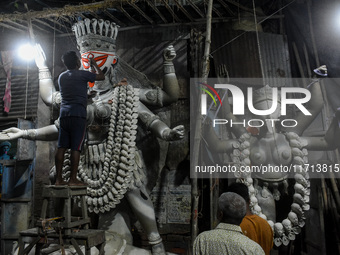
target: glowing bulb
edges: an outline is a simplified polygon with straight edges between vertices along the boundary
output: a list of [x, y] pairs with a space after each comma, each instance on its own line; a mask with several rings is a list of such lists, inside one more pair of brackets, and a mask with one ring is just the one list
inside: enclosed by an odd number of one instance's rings
[[28, 61], [32, 60], [33, 58], [34, 60], [34, 48], [31, 44], [27, 43], [23, 45], [19, 47], [19, 48], [18, 52], [20, 57], [25, 60]]

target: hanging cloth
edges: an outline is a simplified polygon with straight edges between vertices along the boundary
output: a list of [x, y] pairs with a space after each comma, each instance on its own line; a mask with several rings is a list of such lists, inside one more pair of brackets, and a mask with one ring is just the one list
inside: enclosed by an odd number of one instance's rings
[[12, 54], [14, 52], [10, 51], [1, 51], [1, 53], [2, 63], [7, 76], [5, 93], [3, 98], [4, 104], [4, 111], [8, 113], [10, 111], [11, 105], [11, 74], [13, 61]]

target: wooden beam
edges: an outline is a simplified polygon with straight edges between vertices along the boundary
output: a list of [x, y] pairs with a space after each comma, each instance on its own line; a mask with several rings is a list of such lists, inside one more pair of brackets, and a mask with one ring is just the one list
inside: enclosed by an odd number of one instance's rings
[[20, 29], [9, 25], [2, 22], [0, 22], [0, 26], [13, 30], [14, 30], [20, 33], [25, 33], [28, 31], [24, 31]]
[[43, 21], [39, 19], [32, 19], [32, 23], [33, 21], [41, 24], [51, 29], [55, 30], [60, 33], [64, 33], [64, 32], [54, 27]]
[[235, 14], [230, 8], [224, 1], [225, 0], [218, 0], [218, 1], [226, 10], [230, 15], [235, 16]]
[[142, 15], [150, 24], [155, 24], [155, 23], [149, 16], [148, 18], [148, 14], [147, 16], [144, 11], [139, 8], [134, 2], [130, 1], [128, 1], [129, 5], [130, 5], [135, 9], [136, 9], [138, 13]]
[[63, 16], [59, 16], [57, 19], [63, 20], [65, 22], [71, 25], [72, 27], [73, 24], [69, 19]]
[[201, 18], [204, 18], [204, 15], [195, 3], [191, 0], [187, 0], [188, 3], [189, 1], [189, 3], [194, 10], [199, 14]]
[[230, 3], [234, 5], [240, 9], [245, 10], [245, 11], [253, 13], [253, 9], [249, 8], [246, 7], [242, 5], [235, 1], [231, 0], [225, 0], [225, 1]]
[[70, 27], [68, 27], [60, 22], [53, 18], [48, 20], [50, 20], [50, 21], [57, 25], [62, 27], [67, 31], [73, 29]]
[[6, 22], [12, 25], [17, 26], [20, 28], [24, 29], [26, 32], [28, 28], [27, 25], [23, 25], [17, 22], [16, 22], [9, 20], [7, 21]]
[[21, 13], [5, 14], [0, 15], [0, 21], [13, 20], [22, 20], [30, 18], [34, 19], [39, 18], [47, 18], [65, 16], [72, 16], [79, 13], [84, 12], [101, 10], [105, 9], [119, 6], [128, 1], [129, 0], [104, 0], [106, 1], [101, 1], [93, 3], [88, 4], [72, 5], [68, 5], [62, 8], [54, 9], [45, 9], [42, 11], [30, 11]]
[[161, 0], [167, 9], [171, 14], [173, 17], [177, 22], [181, 22], [181, 21], [174, 12], [167, 2], [168, 1], [162, 0]]
[[163, 21], [165, 24], [168, 23], [168, 22], [164, 16], [162, 14], [153, 3], [152, 1], [148, 0], [146, 0], [146, 1], [149, 5], [159, 16]]
[[[218, 9], [213, 6], [212, 7], [212, 12], [213, 10], [214, 14], [215, 12], [218, 17], [222, 17], [223, 16], [219, 11]], [[204, 1], [206, 5], [209, 5], [209, 1], [211, 0], [206, 0]]]
[[122, 6], [118, 6], [117, 8], [131, 21], [136, 24], [140, 25], [140, 22], [136, 21]]
[[178, 1], [179, 0], [174, 0], [178, 8], [188, 17], [190, 21], [194, 21], [194, 20], [190, 14], [186, 10]]
[[92, 11], [90, 11], [90, 14], [94, 16], [95, 18], [99, 20], [101, 17], [98, 16], [96, 12]]
[[121, 26], [126, 26], [126, 24], [121, 21], [114, 16], [106, 10], [103, 12], [111, 19], [116, 23]]

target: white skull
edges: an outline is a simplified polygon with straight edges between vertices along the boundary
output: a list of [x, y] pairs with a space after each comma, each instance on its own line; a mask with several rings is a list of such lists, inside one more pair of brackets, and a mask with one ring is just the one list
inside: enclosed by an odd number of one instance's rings
[[297, 214], [300, 219], [302, 215], [303, 217], [303, 211], [300, 205], [296, 203], [292, 203], [291, 208], [292, 211]]
[[251, 195], [250, 198], [250, 206], [256, 206], [254, 205], [258, 203], [257, 197], [256, 199], [255, 195]]
[[265, 214], [261, 213], [260, 212], [259, 216], [264, 219], [267, 220], [267, 216]]
[[102, 206], [104, 205], [103, 200], [102, 196], [101, 198], [100, 196], [98, 199], [98, 203], [101, 207]]
[[241, 157], [245, 157], [244, 158], [249, 156], [250, 154], [250, 153], [249, 149], [244, 149], [241, 154], [243, 156]]
[[97, 190], [93, 189], [92, 188], [90, 192], [92, 197], [96, 197], [97, 195]]
[[277, 235], [281, 237], [284, 233], [283, 225], [280, 223], [275, 223], [274, 226], [274, 230]]
[[299, 221], [298, 217], [297, 217], [296, 213], [292, 212], [289, 212], [288, 217], [288, 218], [293, 224], [294, 225], [298, 225]]
[[296, 156], [303, 157], [304, 155], [303, 151], [297, 148], [292, 148], [292, 150], [291, 150], [293, 155]]
[[291, 231], [292, 227], [291, 221], [288, 219], [284, 219], [282, 222], [283, 226], [287, 233]]
[[294, 187], [295, 191], [303, 196], [306, 194], [306, 189], [303, 187], [304, 186], [298, 183], [295, 183]]
[[255, 190], [253, 186], [254, 185], [250, 185], [248, 188], [249, 194], [255, 194]]
[[293, 201], [301, 206], [303, 206], [305, 203], [304, 199], [302, 195], [298, 193], [295, 193], [293, 196]]
[[291, 140], [292, 139], [298, 139], [299, 137], [296, 133], [292, 132], [287, 132], [289, 133], [286, 133], [287, 138]]
[[261, 207], [260, 206], [256, 204], [253, 208], [255, 213], [255, 214], [259, 215], [261, 212]]
[[250, 185], [254, 184], [253, 183], [253, 179], [250, 177], [249, 176], [246, 180], [246, 182]]
[[308, 187], [308, 182], [303, 176], [303, 175], [297, 173], [296, 175], [295, 173], [295, 177], [294, 175], [296, 182], [297, 182], [302, 185], [306, 188]]
[[87, 203], [88, 205], [92, 205], [92, 199], [93, 201], [92, 197], [87, 197]]
[[93, 205], [95, 208], [98, 204], [97, 201], [98, 203], [98, 198], [94, 197], [96, 198], [93, 198]]
[[271, 227], [274, 233], [274, 222], [272, 220], [268, 220], [268, 223]]

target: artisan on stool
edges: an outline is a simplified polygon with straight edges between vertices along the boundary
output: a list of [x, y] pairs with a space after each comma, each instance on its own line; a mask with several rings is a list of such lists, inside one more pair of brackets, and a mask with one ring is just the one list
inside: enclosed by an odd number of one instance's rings
[[[49, 250], [49, 253], [61, 249], [64, 255], [64, 243], [72, 244], [76, 250], [78, 254], [83, 255], [79, 245], [85, 245], [85, 254], [90, 255], [90, 251], [91, 247], [97, 247], [100, 255], [104, 254], [105, 236], [105, 231], [101, 230], [89, 229], [90, 219], [87, 214], [87, 208], [85, 196], [87, 189], [85, 186], [60, 186], [50, 185], [44, 187], [42, 195], [44, 200], [43, 201], [41, 216], [36, 228], [26, 230], [20, 232], [19, 243], [19, 251], [18, 255], [28, 254], [31, 249], [36, 245], [36, 254], [49, 254], [42, 251], [39, 253], [42, 245], [47, 244], [56, 243], [60, 245]], [[60, 198], [64, 203], [63, 211], [61, 217], [50, 218], [46, 218], [49, 198]], [[80, 196], [81, 210], [81, 218], [78, 217], [74, 218], [71, 214], [71, 201], [73, 196]], [[29, 242], [30, 243], [25, 249], [23, 244]]]

